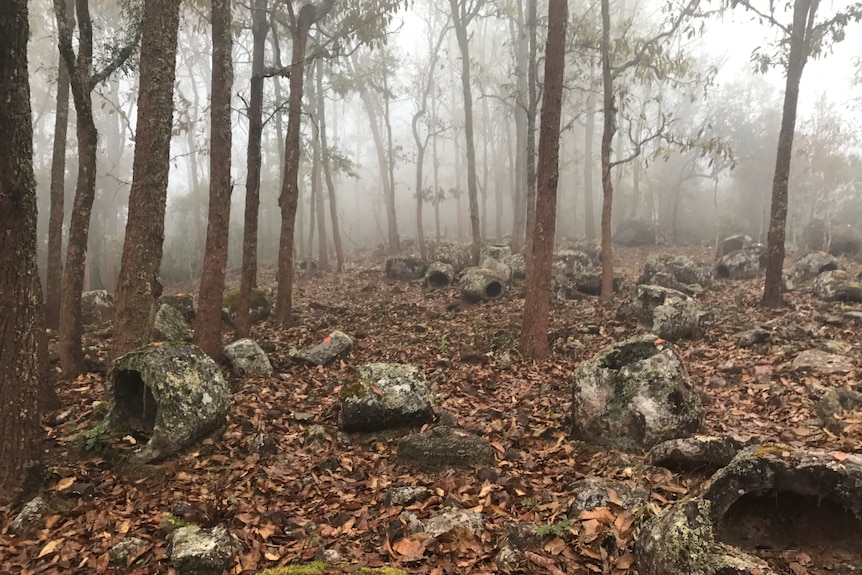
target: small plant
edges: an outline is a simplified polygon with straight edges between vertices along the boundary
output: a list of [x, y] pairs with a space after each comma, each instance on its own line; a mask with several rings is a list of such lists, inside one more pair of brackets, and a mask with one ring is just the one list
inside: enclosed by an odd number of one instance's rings
[[105, 444], [109, 436], [107, 421], [103, 421], [85, 433], [85, 442], [84, 446], [86, 451], [93, 451], [99, 453], [103, 451], [105, 447]]
[[544, 538], [550, 535], [561, 537], [568, 533], [570, 533], [569, 528], [572, 522], [572, 519], [563, 519], [554, 523], [542, 525], [537, 528], [536, 533], [540, 538]]
[[162, 519], [160, 530], [165, 533], [171, 533], [177, 529], [192, 525], [197, 525], [193, 522], [187, 521], [181, 518], [171, 514], [166, 514]]
[[529, 508], [535, 508], [539, 506], [541, 502], [537, 498], [533, 497], [525, 497], [520, 501], [521, 506]]
[[447, 333], [443, 333], [440, 335], [439, 342], [439, 348], [440, 352], [445, 352], [448, 347], [448, 343], [447, 339], [448, 335]]

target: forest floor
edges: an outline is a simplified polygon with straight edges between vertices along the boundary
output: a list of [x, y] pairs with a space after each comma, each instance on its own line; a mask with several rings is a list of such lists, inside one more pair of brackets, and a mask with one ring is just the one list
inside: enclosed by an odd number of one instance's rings
[[[342, 274], [299, 275], [295, 290], [296, 327], [284, 331], [262, 323], [252, 335], [275, 345], [270, 357], [277, 375], [265, 378], [231, 379], [233, 399], [226, 425], [191, 451], [156, 465], [128, 465], [118, 455], [133, 448], [125, 439], [86, 435], [101, 421], [97, 402], [105, 399], [104, 372], [57, 382], [63, 408], [43, 418], [48, 476], [43, 487], [56, 507], [40, 528], [17, 538], [8, 532], [16, 509], [0, 508], [0, 574], [174, 573], [167, 556], [167, 531], [178, 522], [226, 526], [243, 544], [231, 573], [255, 573], [266, 568], [311, 561], [323, 550], [337, 550], [355, 572], [360, 567], [392, 566], [416, 574], [496, 573], [494, 558], [511, 525], [524, 522], [544, 527], [542, 545], [527, 557], [522, 573], [634, 573], [633, 536], [644, 518], [672, 502], [701, 490], [709, 475], [696, 470], [682, 475], [650, 465], [643, 455], [600, 449], [571, 440], [567, 434], [571, 375], [576, 366], [609, 344], [643, 332], [627, 309], [649, 249], [617, 249], [616, 268], [626, 285], [611, 303], [587, 296], [579, 301], [554, 300], [551, 319], [552, 357], [542, 362], [526, 361], [516, 352], [525, 293], [523, 285], [513, 284], [501, 300], [477, 305], [462, 304], [456, 289], [424, 291], [420, 282], [388, 281], [379, 260], [353, 264]], [[811, 448], [857, 452], [862, 450], [862, 412], [843, 414], [848, 426], [840, 437], [825, 430], [814, 412], [806, 385], [844, 386], [857, 382], [862, 369], [861, 326], [840, 314], [848, 307], [815, 299], [806, 284], [787, 294], [788, 307], [770, 311], [759, 306], [763, 277], [749, 281], [720, 281], [696, 298], [700, 308], [713, 312], [716, 321], [701, 339], [676, 344], [706, 403], [703, 432]], [[397, 437], [413, 431], [349, 436], [338, 431], [334, 409], [340, 388], [353, 382], [359, 365], [378, 361], [412, 363], [425, 371], [439, 406], [457, 416], [458, 424], [492, 442], [496, 463], [476, 469], [425, 474], [395, 462]], [[387, 489], [409, 485], [429, 487], [432, 496], [407, 508], [423, 520], [453, 506], [482, 512], [485, 529], [417, 546], [399, 545], [390, 528], [404, 509], [382, 503]], [[573, 481], [594, 474], [648, 489], [651, 501], [639, 518], [615, 504], [590, 517], [567, 517], [574, 496]], [[841, 564], [841, 550], [826, 547], [773, 549], [770, 559], [777, 572], [796, 575], [828, 573]], [[290, 360], [289, 348], [315, 345], [336, 328], [356, 339], [350, 355], [328, 367], [312, 367]], [[850, 357], [856, 369], [847, 375], [799, 374], [789, 364], [798, 351], [819, 348]], [[132, 535], [145, 541], [127, 566], [109, 567], [107, 551], [121, 539]], [[756, 349], [739, 347], [734, 334], [756, 326], [772, 331], [773, 343]], [[274, 437], [277, 452], [265, 456], [248, 452], [245, 441], [256, 430]], [[712, 262], [711, 248], [663, 247], [651, 250], [688, 255], [702, 263]], [[326, 443], [304, 446], [305, 428], [318, 423], [325, 427]], [[107, 342], [90, 339], [90, 354], [103, 354]], [[181, 516], [174, 515], [178, 501], [189, 502]], [[273, 271], [262, 271], [261, 285], [272, 281]], [[862, 264], [850, 260], [844, 265], [857, 274]]]

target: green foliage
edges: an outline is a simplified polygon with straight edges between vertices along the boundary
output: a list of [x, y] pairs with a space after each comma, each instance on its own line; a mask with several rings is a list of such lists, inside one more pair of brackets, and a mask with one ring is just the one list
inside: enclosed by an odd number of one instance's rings
[[534, 497], [523, 497], [520, 502], [521, 506], [529, 508], [537, 508], [540, 504], [540, 500]]
[[567, 518], [550, 524], [546, 524], [538, 527], [536, 531], [537, 537], [544, 538], [551, 535], [558, 537], [562, 537], [570, 532], [569, 528], [572, 524], [572, 520]]
[[162, 521], [160, 526], [160, 530], [166, 533], [170, 533], [182, 527], [197, 525], [193, 522], [186, 521], [183, 519], [170, 514], [163, 516]]
[[447, 350], [448, 346], [448, 334], [446, 333], [442, 333], [439, 337], [439, 343], [438, 347], [441, 352], [445, 352]]
[[84, 446], [87, 451], [101, 452], [104, 450], [106, 441], [109, 437], [107, 421], [103, 421], [88, 431], [84, 434], [85, 441]]

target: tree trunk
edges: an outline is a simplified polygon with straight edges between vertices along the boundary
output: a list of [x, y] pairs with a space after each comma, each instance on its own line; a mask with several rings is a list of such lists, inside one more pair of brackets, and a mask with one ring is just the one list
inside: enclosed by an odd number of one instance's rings
[[322, 66], [314, 66], [309, 79], [314, 78], [309, 95], [315, 110], [315, 122], [313, 126], [312, 146], [313, 150], [312, 171], [312, 193], [317, 218], [318, 242], [318, 271], [329, 271], [328, 250], [328, 237], [326, 223], [325, 203], [323, 193], [322, 170], [322, 156], [320, 140], [320, 116], [323, 103], [318, 97], [317, 86], [318, 73], [322, 73]]
[[817, 9], [818, 0], [795, 0], [793, 23], [791, 31], [782, 119], [778, 142], [775, 171], [773, 181], [771, 207], [767, 239], [767, 259], [765, 285], [761, 304], [767, 307], [779, 307], [784, 304], [782, 293], [782, 276], [785, 253], [785, 230], [788, 205], [788, 188], [800, 82], [810, 47], [810, 32], [808, 25]]
[[469, 43], [467, 29], [472, 16], [461, 12], [461, 5], [459, 0], [449, 0], [452, 10], [453, 24], [461, 54], [461, 77], [464, 111], [467, 166], [467, 188], [472, 240], [471, 249], [472, 265], [478, 265], [481, 247], [481, 242], [478, 201], [476, 157], [475, 150], [473, 116], [473, 105], [470, 82], [471, 77]]
[[221, 315], [227, 260], [231, 195], [231, 95], [233, 80], [232, 41], [230, 0], [212, 0], [212, 71], [210, 145], [210, 184], [206, 244], [200, 283], [197, 314], [195, 320], [193, 341], [204, 353], [219, 361], [222, 356]]
[[603, 199], [601, 221], [602, 270], [601, 299], [606, 300], [612, 299], [613, 293], [613, 262], [611, 229], [612, 217], [613, 187], [611, 176], [611, 160], [612, 142], [615, 132], [615, 116], [616, 112], [614, 103], [613, 84], [610, 61], [610, 17], [609, 0], [601, 0], [602, 29], [601, 54], [603, 94], [603, 128], [601, 144], [601, 160]]
[[253, 49], [252, 54], [252, 74], [250, 82], [249, 121], [249, 133], [247, 147], [247, 168], [243, 239], [243, 249], [240, 287], [234, 321], [237, 339], [248, 337], [250, 329], [249, 315], [252, 289], [256, 286], [261, 171], [262, 159], [261, 147], [262, 131], [263, 76], [265, 47], [268, 25], [266, 12], [267, 8], [267, 0], [255, 0], [252, 12]]
[[567, 0], [550, 0], [548, 18], [549, 25], [545, 58], [545, 72], [539, 152], [538, 188], [535, 224], [532, 231], [532, 242], [531, 267], [527, 278], [523, 320], [519, 348], [525, 357], [536, 359], [546, 358], [549, 352], [548, 333], [550, 306], [550, 289], [555, 230], [560, 138], [561, 110], [565, 61], [565, 44], [567, 13]]
[[148, 342], [152, 331], [157, 301], [162, 289], [159, 274], [163, 250], [165, 209], [170, 161], [170, 146], [173, 112], [173, 96], [180, 0], [151, 0], [144, 5], [140, 59], [140, 89], [136, 123], [138, 127], [133, 164], [133, 178], [129, 196], [129, 210], [116, 295], [112, 357], [116, 358]]
[[317, 10], [313, 4], [306, 4], [300, 9], [295, 27], [292, 31], [293, 41], [290, 69], [290, 90], [288, 106], [288, 124], [285, 142], [285, 170], [279, 202], [282, 218], [279, 245], [278, 281], [275, 320], [283, 327], [290, 326], [292, 302], [294, 231], [299, 192], [300, 129], [301, 119], [305, 53], [310, 28], [317, 16]]
[[427, 136], [425, 142], [421, 139], [418, 126], [421, 118], [425, 113], [424, 101], [422, 108], [414, 114], [411, 123], [412, 132], [417, 149], [416, 162], [415, 197], [416, 195], [416, 217], [417, 235], [420, 252], [420, 256], [423, 260], [427, 260], [427, 248], [424, 235], [423, 220], [423, 205], [424, 201], [423, 192], [423, 173], [425, 150], [427, 142]]
[[529, 45], [527, 84], [528, 104], [527, 108], [526, 157], [526, 170], [527, 184], [525, 221], [526, 227], [526, 240], [527, 246], [525, 262], [528, 275], [531, 266], [530, 257], [532, 250], [530, 242], [533, 235], [532, 231], [535, 224], [536, 180], [536, 146], [535, 141], [537, 106], [537, 21], [536, 13], [537, 9], [537, 0], [527, 0], [528, 15], [527, 22]]
[[526, 229], [527, 149], [527, 114], [529, 97], [527, 87], [527, 65], [529, 49], [523, 13], [522, 2], [518, 1], [518, 30], [511, 29], [510, 33], [517, 46], [515, 53], [515, 62], [517, 73], [517, 94], [514, 112], [515, 136], [515, 149], [514, 176], [512, 183], [513, 220], [512, 239], [512, 251], [518, 254], [524, 246]]
[[[62, 243], [64, 212], [67, 139], [69, 112], [69, 68], [61, 54], [58, 65], [58, 83], [56, 101], [56, 109], [51, 171], [50, 198], [46, 284], [46, 304], [45, 309], [47, 328], [55, 329], [59, 328], [63, 270], [62, 257]], [[69, 18], [70, 33], [75, 21], [73, 16], [74, 0], [66, 0], [66, 13]]]
[[340, 273], [343, 269], [344, 255], [340, 232], [335, 186], [334, 186], [329, 158], [330, 153], [327, 141], [325, 103], [323, 91], [323, 59], [317, 61], [317, 89], [320, 142], [324, 175], [329, 196], [329, 207], [333, 239], [336, 255], [336, 271]]
[[596, 236], [595, 226], [593, 186], [593, 140], [595, 129], [595, 99], [591, 91], [588, 96], [586, 107], [585, 132], [584, 139], [584, 152], [585, 156], [584, 167], [584, 210], [585, 236], [588, 241], [594, 240]]
[[0, 11], [0, 77], [0, 130], [4, 134], [0, 141], [0, 268], [3, 272], [0, 276], [0, 462], [0, 505], [13, 504], [18, 497], [27, 474], [41, 456], [40, 441], [41, 436], [38, 391], [44, 378], [45, 352], [41, 289], [36, 261], [37, 231], [36, 188], [33, 167], [33, 140], [27, 60], [27, 45], [29, 34], [27, 0], [8, 0]]
[[[70, 69], [70, 82], [76, 110], [79, 164], [75, 195], [71, 217], [61, 299], [59, 351], [62, 370], [66, 377], [74, 377], [86, 370], [82, 348], [81, 297], [84, 282], [87, 244], [91, 213], [95, 195], [95, 182], [97, 143], [97, 133], [93, 118], [90, 90], [90, 77], [92, 70], [92, 27], [87, 0], [77, 0], [76, 5], [79, 24], [79, 50], [76, 62], [71, 52], [71, 29], [61, 37], [61, 44], [65, 44], [64, 36], [68, 37], [68, 45], [61, 45], [61, 53]], [[61, 0], [55, 0], [55, 6], [64, 6]], [[61, 11], [58, 20], [65, 20]]]
[[391, 122], [391, 114], [390, 110], [391, 94], [388, 83], [389, 73], [388, 68], [385, 68], [383, 77], [384, 87], [384, 108], [383, 119], [387, 137], [387, 151], [386, 155], [387, 163], [388, 193], [386, 205], [387, 211], [388, 228], [389, 242], [392, 249], [397, 253], [401, 251], [400, 238], [397, 223], [397, 215], [395, 195], [395, 188], [396, 186], [394, 172], [395, 160]]

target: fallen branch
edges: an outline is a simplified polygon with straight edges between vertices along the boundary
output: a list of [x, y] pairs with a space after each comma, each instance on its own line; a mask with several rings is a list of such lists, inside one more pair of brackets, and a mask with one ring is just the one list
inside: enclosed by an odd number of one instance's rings
[[525, 551], [524, 554], [527, 559], [533, 563], [544, 568], [553, 575], [566, 575], [566, 573], [557, 567], [557, 566], [553, 559], [541, 556], [531, 551]]

